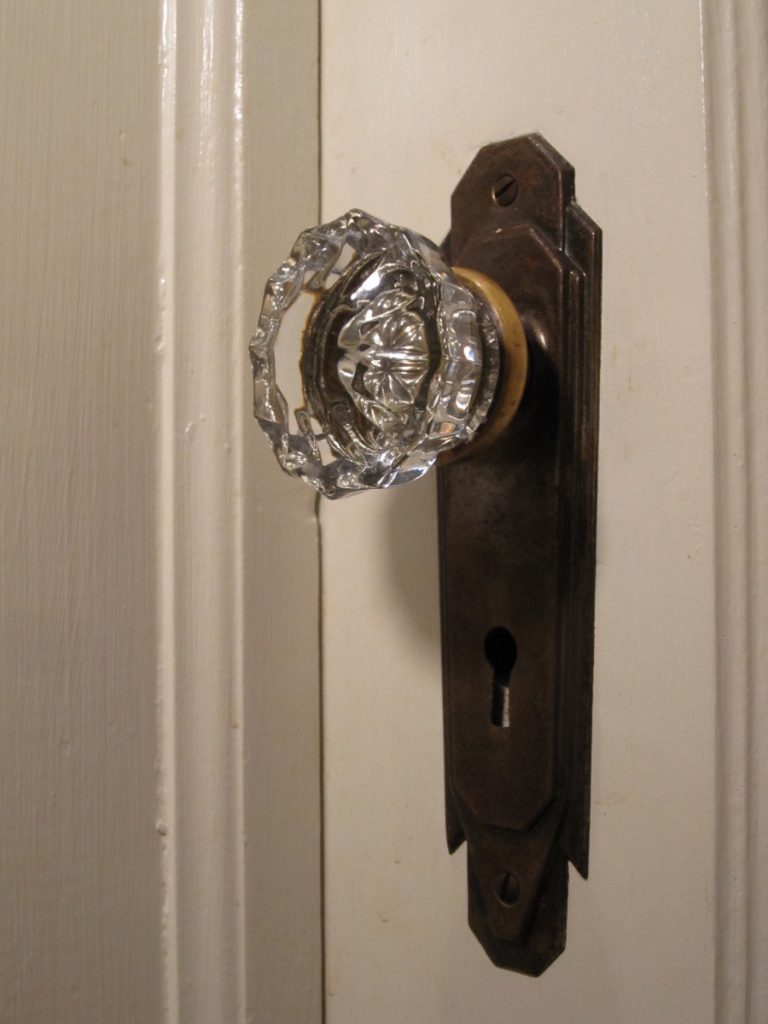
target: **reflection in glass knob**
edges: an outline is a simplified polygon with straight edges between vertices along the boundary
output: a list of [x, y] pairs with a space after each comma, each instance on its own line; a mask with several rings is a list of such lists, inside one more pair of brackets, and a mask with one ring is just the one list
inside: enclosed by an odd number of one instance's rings
[[[416, 233], [384, 223], [357, 209], [336, 220], [301, 233], [289, 257], [267, 282], [258, 328], [250, 344], [254, 383], [254, 411], [283, 469], [332, 498], [368, 488], [388, 487], [422, 476], [441, 455], [470, 440], [487, 418], [499, 381], [500, 347], [498, 318], [469, 275], [449, 269], [436, 245]], [[293, 374], [283, 377], [282, 360], [293, 349]]]

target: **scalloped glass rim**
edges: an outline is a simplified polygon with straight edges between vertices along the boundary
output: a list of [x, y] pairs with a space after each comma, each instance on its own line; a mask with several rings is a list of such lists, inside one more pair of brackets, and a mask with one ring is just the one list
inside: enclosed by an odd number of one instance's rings
[[[369, 488], [384, 488], [420, 477], [432, 466], [440, 454], [470, 439], [487, 416], [495, 392], [499, 370], [499, 339], [493, 320], [481, 299], [456, 279], [435, 244], [413, 232], [391, 225], [355, 208], [336, 220], [304, 231], [297, 240], [288, 259], [279, 266], [266, 285], [258, 327], [250, 343], [254, 388], [254, 414], [269, 440], [281, 467], [331, 499]], [[283, 316], [303, 292], [321, 297], [355, 261], [377, 255], [388, 269], [401, 267], [431, 283], [437, 298], [431, 327], [439, 339], [439, 363], [425, 384], [425, 398], [406, 418], [406, 429], [374, 431], [377, 443], [343, 440], [325, 424], [308, 398], [308, 388], [303, 386], [304, 404], [292, 413], [276, 378], [275, 355]], [[325, 459], [321, 446], [328, 446]]]

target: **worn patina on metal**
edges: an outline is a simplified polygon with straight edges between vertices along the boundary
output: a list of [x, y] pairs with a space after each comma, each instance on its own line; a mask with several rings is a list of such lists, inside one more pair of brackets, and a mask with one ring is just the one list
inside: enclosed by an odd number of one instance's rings
[[574, 200], [574, 170], [541, 136], [531, 135], [482, 148], [452, 195], [452, 229], [444, 247], [451, 264], [486, 274], [509, 294], [523, 322], [529, 351], [528, 377], [522, 402], [508, 431], [485, 450], [438, 469], [448, 845], [452, 852], [467, 840], [470, 925], [495, 964], [537, 976], [560, 954], [565, 946], [569, 860], [585, 878], [588, 862], [598, 416], [601, 232]]

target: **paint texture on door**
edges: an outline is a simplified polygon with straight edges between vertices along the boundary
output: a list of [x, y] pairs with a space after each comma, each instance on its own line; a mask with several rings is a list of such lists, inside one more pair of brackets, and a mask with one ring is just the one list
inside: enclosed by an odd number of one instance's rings
[[371, 5], [332, 0], [323, 5], [323, 215], [326, 219], [353, 205], [440, 239], [449, 227], [449, 193], [482, 144], [538, 130], [577, 167], [577, 198], [604, 230], [604, 262], [591, 871], [588, 883], [571, 874], [567, 951], [535, 982], [494, 970], [466, 927], [465, 855], [445, 852], [435, 496], [432, 481], [323, 506], [327, 1003], [329, 1024], [486, 1021], [663, 1024], [712, 1021], [714, 975], [715, 672], [713, 462], [709, 240], [699, 5], [692, 0], [676, 4], [459, 2]]

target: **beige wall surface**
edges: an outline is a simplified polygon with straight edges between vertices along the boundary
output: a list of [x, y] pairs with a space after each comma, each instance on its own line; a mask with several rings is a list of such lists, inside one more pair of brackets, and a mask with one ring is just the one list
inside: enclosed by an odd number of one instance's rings
[[526, 1021], [541, 1024], [704, 1024], [714, 1017], [715, 658], [713, 464], [709, 243], [699, 5], [693, 0], [675, 3], [598, 0], [526, 4], [509, 1], [366, 4], [329, 0], [323, 5], [323, 214], [326, 220], [355, 205], [441, 240], [448, 226], [450, 192], [480, 145], [538, 129], [575, 165], [578, 200], [604, 230], [604, 300], [598, 543], [591, 878], [585, 883], [572, 872], [567, 951], [539, 981], [494, 970], [466, 926], [465, 851], [447, 856], [444, 837], [435, 503], [433, 480], [323, 506], [327, 980], [329, 1024], [421, 1024]]

